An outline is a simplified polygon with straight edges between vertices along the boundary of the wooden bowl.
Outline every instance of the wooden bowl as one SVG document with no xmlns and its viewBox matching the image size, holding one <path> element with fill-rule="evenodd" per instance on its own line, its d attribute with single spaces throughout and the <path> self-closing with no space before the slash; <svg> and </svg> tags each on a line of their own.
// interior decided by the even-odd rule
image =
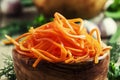
<svg viewBox="0 0 120 80">
<path fill-rule="evenodd" d="M 33 0 L 33 1 L 39 12 L 44 14 L 49 17 L 54 16 L 52 15 L 56 12 L 62 13 L 61 14 L 68 18 L 73 18 L 78 17 L 88 19 L 86 18 L 91 18 L 95 16 L 100 13 L 103 9 L 104 5 L 105 4 L 107 0 L 69 0 L 71 1 L 67 0 Z"/>
<path fill-rule="evenodd" d="M 99 57 L 99 63 L 97 64 L 95 64 L 93 60 L 88 61 L 80 63 L 69 64 L 61 63 L 52 63 L 44 61 L 42 61 L 38 64 L 36 68 L 33 68 L 32 65 L 36 59 L 32 58 L 30 58 L 26 56 L 19 54 L 14 48 L 13 53 L 14 68 L 16 73 L 17 79 L 18 80 L 107 80 L 107 76 L 109 64 L 110 55 L 109 52 L 104 54 L 103 56 Z"/>
</svg>

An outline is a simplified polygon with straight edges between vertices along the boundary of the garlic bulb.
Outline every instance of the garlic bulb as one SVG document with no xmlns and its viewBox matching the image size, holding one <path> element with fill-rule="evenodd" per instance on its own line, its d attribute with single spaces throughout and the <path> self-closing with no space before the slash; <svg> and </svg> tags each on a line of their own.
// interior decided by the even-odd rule
<svg viewBox="0 0 120 80">
<path fill-rule="evenodd" d="M 117 25 L 115 21 L 111 18 L 104 18 L 99 24 L 99 28 L 101 32 L 101 36 L 103 37 L 107 37 L 111 36 L 115 33 L 117 29 Z"/>
</svg>

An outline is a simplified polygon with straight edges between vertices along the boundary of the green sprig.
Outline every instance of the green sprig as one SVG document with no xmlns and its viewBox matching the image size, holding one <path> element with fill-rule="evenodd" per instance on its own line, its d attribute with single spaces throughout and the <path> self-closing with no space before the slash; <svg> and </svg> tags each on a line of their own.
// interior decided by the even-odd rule
<svg viewBox="0 0 120 80">
<path fill-rule="evenodd" d="M 3 75 L 4 76 L 8 78 L 8 80 L 15 80 L 16 78 L 16 76 L 14 70 L 13 61 L 11 57 L 12 56 L 5 56 L 6 58 L 4 60 L 4 64 L 5 64 L 4 68 L 0 69 L 0 79 Z"/>
<path fill-rule="evenodd" d="M 109 67 L 108 76 L 109 80 L 120 80 L 120 63 L 118 61 L 120 57 L 120 44 L 118 43 L 109 43 L 109 45 L 113 47 L 111 51 L 111 54 Z"/>
</svg>

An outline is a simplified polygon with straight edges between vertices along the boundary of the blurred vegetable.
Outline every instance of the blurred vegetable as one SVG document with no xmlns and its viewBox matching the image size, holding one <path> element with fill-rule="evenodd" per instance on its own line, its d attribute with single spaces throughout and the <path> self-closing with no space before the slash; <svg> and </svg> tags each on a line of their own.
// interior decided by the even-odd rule
<svg viewBox="0 0 120 80">
<path fill-rule="evenodd" d="M 22 6 L 20 0 L 2 0 L 1 3 L 1 11 L 3 14 L 10 15 L 15 15 L 13 16 L 20 14 L 22 11 Z"/>
<path fill-rule="evenodd" d="M 36 27 L 41 25 L 51 20 L 51 18 L 49 19 L 47 19 L 43 16 L 45 15 L 40 14 L 42 15 L 36 17 L 33 21 L 15 21 L 8 25 L 4 27 L 0 28 L 0 39 L 4 38 L 4 35 L 7 34 L 12 36 L 13 35 L 20 34 L 25 32 L 28 31 L 28 30 L 31 26 Z"/>
<path fill-rule="evenodd" d="M 66 17 L 68 18 L 72 18 L 79 17 L 87 19 L 85 18 L 91 18 L 97 15 L 103 10 L 104 4 L 105 4 L 107 0 L 86 0 L 88 1 L 84 0 L 70 0 L 72 1 L 66 0 L 33 0 L 33 1 L 35 5 L 41 14 L 42 13 L 43 13 L 47 16 L 54 16 L 52 15 L 56 12 L 58 12 L 62 14 Z"/>
<path fill-rule="evenodd" d="M 36 17 L 32 22 L 32 25 L 35 26 L 39 26 L 49 21 L 51 21 L 52 18 L 46 19 L 42 13 L 41 15 Z M 29 27 L 30 27 L 30 26 L 29 25 Z"/>
<path fill-rule="evenodd" d="M 101 21 L 98 26 L 99 26 L 99 28 L 101 32 L 101 36 L 104 37 L 108 37 L 113 35 L 113 33 L 114 35 L 117 30 L 117 25 L 115 21 L 111 18 L 105 18 L 102 20 Z"/>
<path fill-rule="evenodd" d="M 120 42 L 120 26 L 118 26 L 117 29 L 116 33 L 110 38 L 109 42 L 112 43 L 116 43 Z"/>
<path fill-rule="evenodd" d="M 114 0 L 113 4 L 112 4 L 108 7 L 108 11 L 112 11 L 112 12 L 120 10 L 120 0 Z"/>
<path fill-rule="evenodd" d="M 108 18 L 109 17 L 116 19 L 120 19 L 120 11 L 112 12 L 106 11 L 105 14 Z"/>
<path fill-rule="evenodd" d="M 12 16 L 10 15 L 15 16 L 21 14 L 22 10 L 22 7 L 28 7 L 33 6 L 33 0 L 1 0 L 1 4 L 0 2 L 1 6 L 0 4 L 1 10 L 1 12 L 4 14 L 9 15 Z"/>
<path fill-rule="evenodd" d="M 27 7 L 33 6 L 33 0 L 21 0 L 21 2 L 22 6 Z"/>
<path fill-rule="evenodd" d="M 114 0 L 113 4 L 110 5 L 105 13 L 106 16 L 116 19 L 120 19 L 120 0 Z"/>
</svg>

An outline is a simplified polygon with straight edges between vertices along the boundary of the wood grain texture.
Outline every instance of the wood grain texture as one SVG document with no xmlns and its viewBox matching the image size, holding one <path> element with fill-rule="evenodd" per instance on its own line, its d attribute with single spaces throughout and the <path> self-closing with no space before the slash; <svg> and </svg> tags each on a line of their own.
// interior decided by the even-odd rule
<svg viewBox="0 0 120 80">
<path fill-rule="evenodd" d="M 109 61 L 109 57 L 111 56 L 107 55 L 104 59 L 100 60 L 98 64 L 94 64 L 94 62 L 92 61 L 82 63 L 72 64 L 56 63 L 51 63 L 44 61 L 40 62 L 36 68 L 33 68 L 32 65 L 35 60 L 36 59 L 29 58 L 25 56 L 21 55 L 14 50 L 13 51 L 13 55 L 15 71 L 16 71 L 17 80 L 106 80 L 107 76 Z"/>
</svg>

